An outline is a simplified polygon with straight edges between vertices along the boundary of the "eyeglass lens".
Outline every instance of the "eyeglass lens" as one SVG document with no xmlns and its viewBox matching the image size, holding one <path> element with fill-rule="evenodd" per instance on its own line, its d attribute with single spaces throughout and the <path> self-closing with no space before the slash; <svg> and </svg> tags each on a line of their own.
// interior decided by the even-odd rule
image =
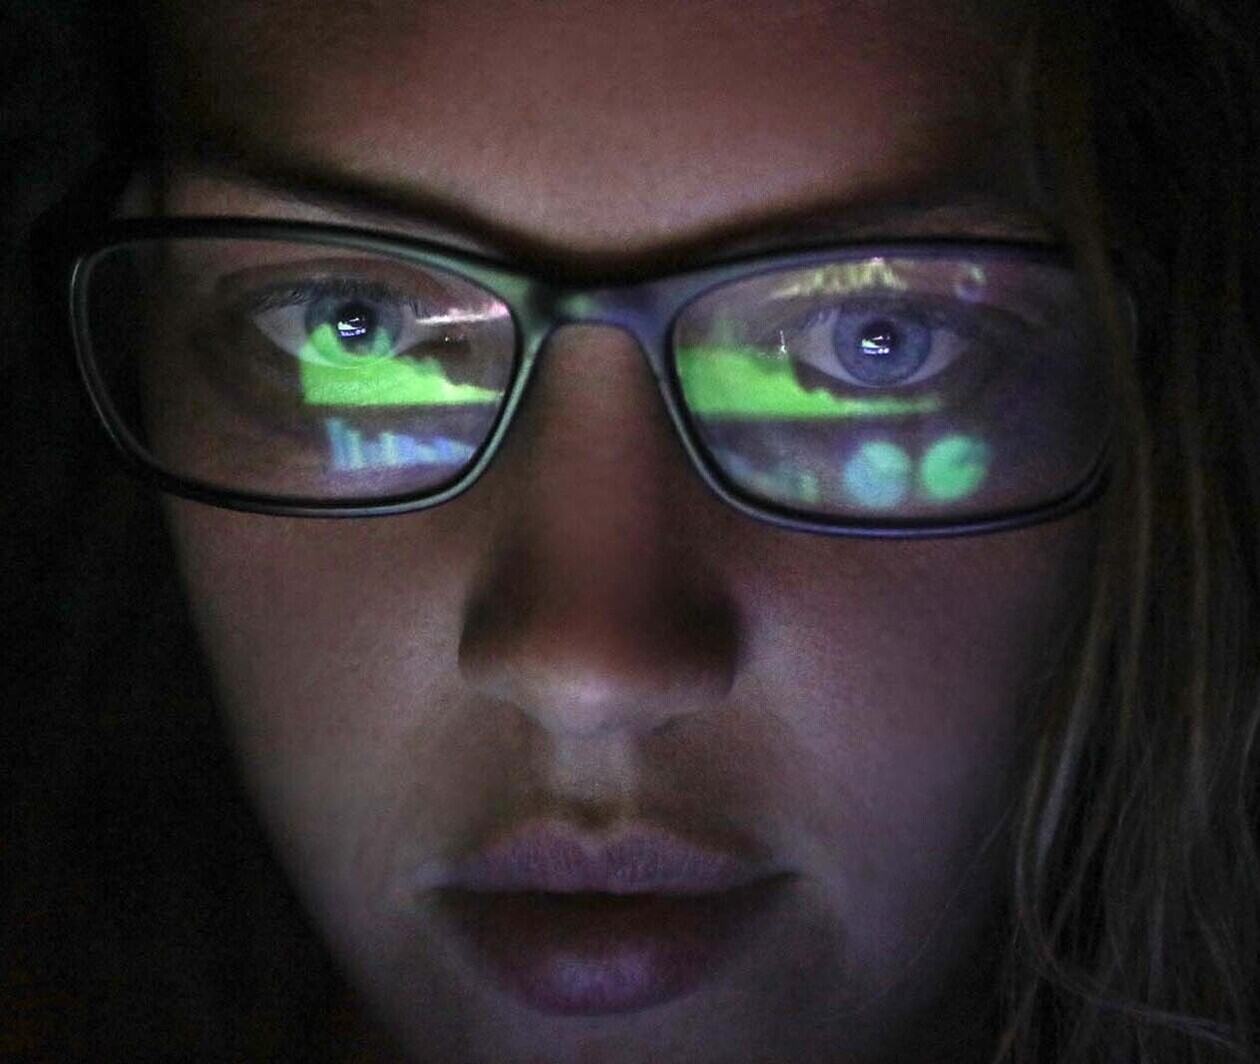
<svg viewBox="0 0 1260 1064">
<path fill-rule="evenodd" d="M 1089 310 L 1071 270 L 1027 257 L 881 253 L 759 273 L 713 288 L 683 309 L 673 328 L 670 363 L 687 420 L 712 472 L 746 498 L 825 519 L 965 519 L 970 515 L 1029 508 L 1069 493 L 1087 477 L 1103 447 L 1107 413 Z M 512 315 L 503 300 L 461 276 L 373 251 L 307 242 L 215 238 L 144 240 L 116 246 L 95 257 L 84 281 L 91 360 L 110 415 L 147 459 L 173 475 L 226 493 L 356 503 L 440 491 L 458 480 L 488 443 L 514 381 L 519 349 Z"/>
<path fill-rule="evenodd" d="M 227 492 L 308 500 L 347 501 L 440 491 L 460 476 L 488 439 L 504 404 L 514 373 L 516 343 L 512 319 L 505 303 L 459 276 L 375 253 L 327 245 L 278 241 L 169 239 L 120 245 L 96 261 L 88 281 L 88 320 L 93 355 L 118 417 L 146 455 L 169 473 Z"/>
<path fill-rule="evenodd" d="M 1088 478 L 1104 446 L 1107 409 L 1088 308 L 1070 269 L 1025 258 L 932 257 L 877 256 L 763 275 L 725 285 L 703 296 L 684 311 L 674 330 L 674 364 L 695 430 L 725 479 L 747 496 L 826 517 L 966 520 L 969 516 L 1032 509 L 1071 492 Z"/>
</svg>

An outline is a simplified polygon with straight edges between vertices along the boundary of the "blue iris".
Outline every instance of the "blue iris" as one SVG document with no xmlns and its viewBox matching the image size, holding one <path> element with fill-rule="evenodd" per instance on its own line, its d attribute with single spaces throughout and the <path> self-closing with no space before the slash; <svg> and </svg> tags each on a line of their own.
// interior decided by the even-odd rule
<svg viewBox="0 0 1260 1064">
<path fill-rule="evenodd" d="M 932 329 L 930 325 L 909 315 L 899 315 L 896 321 L 888 317 L 859 317 L 843 314 L 838 316 L 833 332 L 834 351 L 844 367 L 859 381 L 874 386 L 899 383 L 911 377 L 923 364 L 931 353 Z"/>
<path fill-rule="evenodd" d="M 312 300 L 306 310 L 303 324 L 309 336 L 324 325 L 331 327 L 347 354 L 366 354 L 373 353 L 382 347 L 378 333 L 383 330 L 391 344 L 401 331 L 401 315 L 397 308 L 386 304 L 378 304 L 357 298 L 348 299 L 336 295 Z"/>
</svg>

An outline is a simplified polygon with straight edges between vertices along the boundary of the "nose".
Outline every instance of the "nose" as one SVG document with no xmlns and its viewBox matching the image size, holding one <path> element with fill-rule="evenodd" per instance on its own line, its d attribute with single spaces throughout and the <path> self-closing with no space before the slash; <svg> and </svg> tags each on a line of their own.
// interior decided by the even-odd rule
<svg viewBox="0 0 1260 1064">
<path fill-rule="evenodd" d="M 733 604 L 724 596 L 702 530 L 707 509 L 716 505 L 690 470 L 649 369 L 632 336 L 607 326 L 571 325 L 556 330 L 541 353 L 533 381 L 497 458 L 473 492 L 483 493 L 478 511 L 494 521 L 493 543 L 467 603 L 458 655 L 464 680 L 484 695 L 515 705 L 546 730 L 571 738 L 654 732 L 723 698 L 734 680 L 739 634 Z"/>
</svg>

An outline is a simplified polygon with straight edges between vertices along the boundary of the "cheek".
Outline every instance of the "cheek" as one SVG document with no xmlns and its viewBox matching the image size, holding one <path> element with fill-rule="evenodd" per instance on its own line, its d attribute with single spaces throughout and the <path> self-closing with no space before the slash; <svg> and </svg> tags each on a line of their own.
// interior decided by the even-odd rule
<svg viewBox="0 0 1260 1064">
<path fill-rule="evenodd" d="M 732 698 L 747 720 L 764 716 L 781 735 L 753 740 L 817 768 L 867 779 L 873 792 L 879 780 L 900 775 L 894 795 L 910 787 L 939 790 L 1008 756 L 1014 736 L 1034 712 L 1033 689 L 1055 663 L 1055 650 L 1086 600 L 1094 519 L 1087 513 L 1027 531 L 949 540 L 872 542 L 777 534 L 771 543 L 727 552 L 723 572 L 743 616 L 743 664 Z M 241 747 L 252 755 L 251 771 L 263 774 L 271 763 L 284 765 L 290 789 L 306 776 L 327 790 L 333 762 L 371 764 L 405 733 L 432 735 L 459 683 L 457 666 L 466 578 L 483 547 L 467 529 L 445 529 L 442 509 L 425 516 L 426 536 L 404 522 L 310 522 L 239 515 L 172 500 L 170 516 L 193 611 Z M 434 543 L 445 543 L 440 564 L 434 564 Z M 298 758 L 308 767 L 299 777 L 292 774 Z"/>
<path fill-rule="evenodd" d="M 1036 721 L 1035 686 L 1086 595 L 1095 523 L 1088 513 L 1033 530 L 954 540 L 866 542 L 776 533 L 733 516 L 709 542 L 713 571 L 740 608 L 741 668 L 724 702 L 656 734 L 638 751 L 650 779 L 750 828 L 801 881 L 800 902 L 766 950 L 771 966 L 758 990 L 806 1015 L 837 1015 L 897 984 L 892 1011 L 911 1016 L 933 988 L 951 982 L 993 916 L 1007 856 L 1000 845 L 984 850 L 1007 807 L 1020 730 Z M 430 963 L 426 933 L 393 905 L 394 873 L 442 849 L 488 810 L 516 808 L 522 797 L 511 781 L 548 766 L 538 727 L 519 712 L 474 712 L 456 665 L 469 575 L 490 548 L 455 506 L 434 510 L 418 522 L 306 522 L 233 514 L 172 500 L 170 514 L 192 604 L 261 814 L 308 905 L 342 951 L 365 970 Z M 920 985 L 899 987 L 905 972 L 917 973 Z"/>
<path fill-rule="evenodd" d="M 450 738 L 443 738 L 452 688 L 445 664 L 456 661 L 460 592 L 449 576 L 459 565 L 436 565 L 414 535 L 404 544 L 390 522 L 312 522 L 229 513 L 170 499 L 168 513 L 192 610 L 245 777 L 260 811 L 292 868 L 339 878 L 382 811 L 397 808 L 400 791 L 409 787 L 422 807 L 436 785 L 445 789 L 438 807 L 448 809 L 473 787 L 451 787 Z M 453 767 L 462 772 L 472 768 L 467 757 Z M 468 738 L 467 750 L 490 749 Z"/>
<path fill-rule="evenodd" d="M 826 560 L 809 544 L 796 561 L 763 572 L 761 591 L 751 597 L 760 610 L 752 631 L 764 634 L 768 669 L 783 671 L 790 667 L 820 694 L 818 705 L 833 703 L 874 733 L 921 734 L 925 740 L 944 738 L 963 719 L 1012 716 L 1011 698 L 1022 685 L 1051 665 L 1060 641 L 1087 604 L 1095 519 L 1087 512 L 1047 526 L 1015 532 L 951 540 L 863 542 L 835 549 Z"/>
<path fill-rule="evenodd" d="M 970 539 L 802 546 L 797 563 L 760 571 L 760 590 L 745 597 L 754 604 L 745 697 L 752 705 L 779 706 L 774 735 L 763 742 L 772 764 L 761 776 L 779 791 L 774 802 L 795 821 L 784 826 L 824 878 L 851 889 L 854 869 L 909 901 L 937 896 L 925 883 L 956 874 L 1009 806 L 1022 737 L 1036 728 L 1063 649 L 1087 609 L 1095 518 L 1084 513 L 1042 528 Z"/>
</svg>

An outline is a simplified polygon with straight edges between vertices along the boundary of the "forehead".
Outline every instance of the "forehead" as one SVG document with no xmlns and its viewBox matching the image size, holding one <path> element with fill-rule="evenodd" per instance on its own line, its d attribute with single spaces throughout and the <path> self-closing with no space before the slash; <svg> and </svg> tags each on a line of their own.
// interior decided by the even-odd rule
<svg viewBox="0 0 1260 1064">
<path fill-rule="evenodd" d="M 384 198 L 445 206 L 520 237 L 580 252 L 630 251 L 814 204 L 861 208 L 869 204 L 991 197 L 1018 203 L 1028 198 L 1009 99 L 1017 33 L 1009 14 L 1001 25 L 975 3 L 909 0 L 776 3 L 691 0 L 520 0 L 332 3 L 319 0 L 240 0 L 223 5 L 166 4 L 159 19 L 160 92 L 177 128 L 195 140 L 209 137 L 262 168 L 304 173 L 379 192 Z"/>
</svg>

